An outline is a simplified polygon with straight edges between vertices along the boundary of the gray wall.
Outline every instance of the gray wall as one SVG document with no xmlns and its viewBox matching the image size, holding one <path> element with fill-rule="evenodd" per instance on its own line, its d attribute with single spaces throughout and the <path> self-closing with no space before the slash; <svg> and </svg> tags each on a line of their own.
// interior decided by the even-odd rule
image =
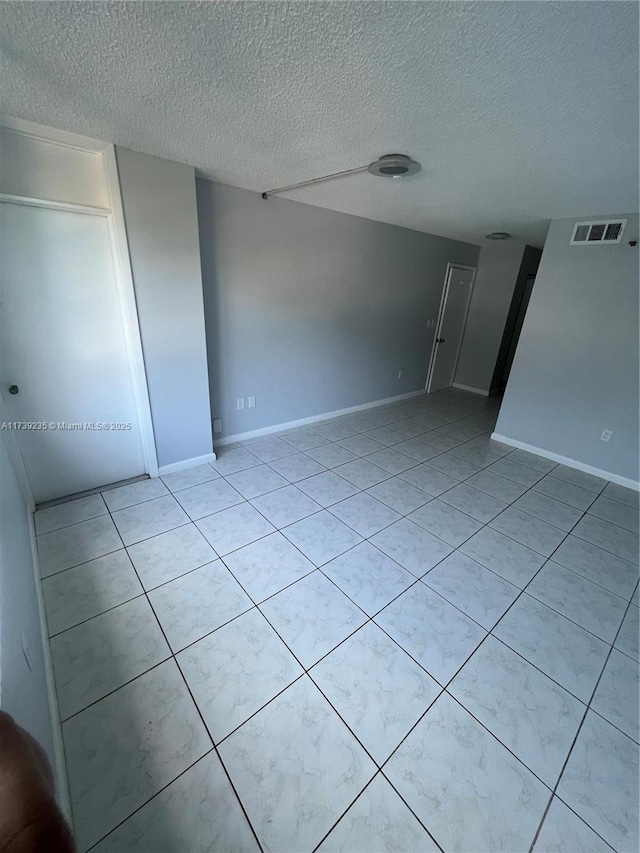
<svg viewBox="0 0 640 853">
<path fill-rule="evenodd" d="M 480 252 L 476 277 L 455 377 L 455 383 L 486 392 L 491 390 L 493 376 L 512 299 L 525 248 L 522 242 L 510 240 L 502 242 L 497 241 L 485 244 Z"/>
<path fill-rule="evenodd" d="M 575 218 L 553 221 L 548 235 L 495 432 L 622 477 L 638 481 L 638 247 L 630 248 L 627 241 L 638 238 L 638 215 L 631 215 L 621 244 L 608 246 L 569 246 Z M 613 429 L 613 437 L 608 444 L 599 440 L 603 429 Z M 607 219 L 607 215 L 584 218 Z"/>
<path fill-rule="evenodd" d="M 192 167 L 117 147 L 117 159 L 150 399 L 158 461 L 161 466 L 212 453 L 212 442 L 208 376 L 195 188 L 195 173 Z"/>
<path fill-rule="evenodd" d="M 0 431 L 0 575 L 0 706 L 39 741 L 47 753 L 52 766 L 56 768 L 44 662 L 43 646 L 28 519 L 28 504 L 21 491 L 8 451 L 6 433 Z M 22 648 L 23 634 L 29 649 L 31 669 L 27 663 Z"/>
<path fill-rule="evenodd" d="M 213 415 L 222 419 L 224 437 L 423 389 L 435 330 L 425 328 L 428 319 L 437 317 L 447 262 L 476 264 L 478 247 L 279 198 L 264 201 L 259 194 L 199 179 L 197 189 Z M 236 397 L 256 396 L 256 408 L 236 411 Z"/>
</svg>

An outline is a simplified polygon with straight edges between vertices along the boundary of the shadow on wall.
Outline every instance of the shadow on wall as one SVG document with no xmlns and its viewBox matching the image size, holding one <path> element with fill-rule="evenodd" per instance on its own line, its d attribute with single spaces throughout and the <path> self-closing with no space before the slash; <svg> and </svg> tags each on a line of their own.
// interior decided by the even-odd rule
<svg viewBox="0 0 640 853">
<path fill-rule="evenodd" d="M 222 341 L 221 335 L 217 333 L 218 318 L 222 313 L 220 306 L 220 289 L 218 283 L 219 273 L 216 261 L 216 232 L 210 227 L 216 220 L 214 192 L 205 192 L 202 181 L 196 180 L 199 234 L 205 322 L 207 355 L 210 386 L 210 399 L 212 420 L 219 418 L 222 411 L 221 401 L 224 391 L 222 384 L 222 371 L 216 368 L 223 362 Z M 208 225 L 205 230 L 204 223 Z"/>
</svg>

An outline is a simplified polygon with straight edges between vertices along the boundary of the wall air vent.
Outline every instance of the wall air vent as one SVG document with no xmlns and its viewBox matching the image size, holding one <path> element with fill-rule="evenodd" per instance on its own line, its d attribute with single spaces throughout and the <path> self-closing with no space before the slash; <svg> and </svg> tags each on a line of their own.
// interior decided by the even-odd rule
<svg viewBox="0 0 640 853">
<path fill-rule="evenodd" d="M 571 240 L 569 245 L 595 245 L 616 244 L 620 243 L 627 220 L 625 218 L 613 221 L 604 221 L 580 222 L 575 224 Z"/>
</svg>

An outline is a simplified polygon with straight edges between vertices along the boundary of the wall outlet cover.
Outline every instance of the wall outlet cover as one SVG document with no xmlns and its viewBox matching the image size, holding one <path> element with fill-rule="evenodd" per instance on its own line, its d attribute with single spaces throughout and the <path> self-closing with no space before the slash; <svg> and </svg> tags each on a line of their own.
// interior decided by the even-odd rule
<svg viewBox="0 0 640 853">
<path fill-rule="evenodd" d="M 244 398 L 237 398 L 237 410 L 243 410 L 245 407 L 245 403 Z"/>
<path fill-rule="evenodd" d="M 213 420 L 213 430 L 214 434 L 217 434 L 222 432 L 222 423 L 221 419 L 218 418 Z"/>
<path fill-rule="evenodd" d="M 601 437 L 601 441 L 608 442 L 609 442 L 612 437 L 613 433 L 613 431 L 606 429 L 602 432 L 600 439 Z"/>
</svg>

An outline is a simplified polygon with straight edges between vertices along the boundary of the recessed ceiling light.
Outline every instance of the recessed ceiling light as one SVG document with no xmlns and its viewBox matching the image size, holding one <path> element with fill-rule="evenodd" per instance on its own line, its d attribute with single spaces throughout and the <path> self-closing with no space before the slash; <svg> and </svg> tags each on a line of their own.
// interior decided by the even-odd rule
<svg viewBox="0 0 640 853">
<path fill-rule="evenodd" d="M 485 236 L 485 239 L 490 240 L 497 240 L 499 241 L 511 239 L 511 235 L 507 232 L 493 232 Z"/>
</svg>

